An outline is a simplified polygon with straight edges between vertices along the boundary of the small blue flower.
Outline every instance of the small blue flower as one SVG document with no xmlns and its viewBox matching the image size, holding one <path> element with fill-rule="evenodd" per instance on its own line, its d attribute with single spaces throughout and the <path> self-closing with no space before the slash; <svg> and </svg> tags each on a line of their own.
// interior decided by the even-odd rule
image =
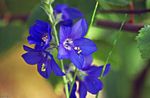
<svg viewBox="0 0 150 98">
<path fill-rule="evenodd" d="M 87 94 L 87 92 L 89 92 L 93 94 L 97 94 L 101 89 L 102 91 L 103 85 L 101 81 L 99 78 L 100 75 L 102 74 L 103 66 L 95 66 L 91 65 L 92 62 L 92 58 L 90 57 L 85 57 L 86 62 L 83 64 L 87 64 L 88 65 L 84 65 L 84 68 L 78 72 L 76 80 L 77 81 L 79 82 L 79 88 L 78 90 L 80 98 L 85 98 Z M 73 87 L 73 89 L 71 93 L 71 98 L 77 98 L 73 96 L 75 96 L 76 88 L 77 90 L 76 86 L 76 82 Z M 107 64 L 106 67 L 106 69 L 104 69 L 108 71 L 105 71 L 104 72 L 103 77 L 105 73 L 105 77 L 107 75 L 109 70 L 110 70 L 110 64 Z"/>
<path fill-rule="evenodd" d="M 73 24 L 73 20 L 78 19 L 83 17 L 82 13 L 77 9 L 75 8 L 68 7 L 67 5 L 63 4 L 57 4 L 54 9 L 54 12 L 57 18 L 58 13 L 59 14 L 61 14 L 60 24 L 64 25 L 68 25 L 69 26 Z"/>
<path fill-rule="evenodd" d="M 86 19 L 80 19 L 78 22 L 71 27 L 67 26 L 61 26 L 60 29 L 59 33 L 60 41 L 59 49 L 58 54 L 58 58 L 61 59 L 70 59 L 73 64 L 78 68 L 81 69 L 83 65 L 84 61 L 84 56 L 87 56 L 91 54 L 97 50 L 96 45 L 90 40 L 86 38 L 83 37 L 86 35 L 88 28 L 87 24 L 85 20 Z"/>
<path fill-rule="evenodd" d="M 23 58 L 26 62 L 27 63 L 32 65 L 37 64 L 38 72 L 45 78 L 49 78 L 51 72 L 52 72 L 56 73 L 54 74 L 58 76 L 63 76 L 64 74 L 59 67 L 55 61 L 53 57 L 49 52 L 45 51 L 46 50 L 42 48 L 44 47 L 38 46 L 36 44 L 35 49 L 33 49 L 24 45 L 23 47 L 25 51 L 26 51 L 28 52 L 22 55 Z"/>
<path fill-rule="evenodd" d="M 29 37 L 28 35 L 28 39 L 27 37 L 29 44 L 34 44 L 38 45 L 45 46 L 49 45 L 49 43 L 52 37 L 51 36 L 51 25 L 50 27 L 49 23 L 39 20 L 37 20 L 34 22 L 36 23 L 31 26 L 29 31 L 30 35 Z"/>
</svg>

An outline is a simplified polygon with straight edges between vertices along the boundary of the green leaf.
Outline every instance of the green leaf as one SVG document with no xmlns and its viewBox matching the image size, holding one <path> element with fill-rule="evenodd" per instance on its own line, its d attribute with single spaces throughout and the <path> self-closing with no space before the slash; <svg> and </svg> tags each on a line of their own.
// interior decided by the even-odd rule
<svg viewBox="0 0 150 98">
<path fill-rule="evenodd" d="M 146 59 L 150 59 L 150 53 L 149 55 L 150 51 L 150 25 L 146 25 L 148 26 L 144 26 L 144 28 L 143 28 L 138 32 L 140 32 L 138 36 L 136 37 L 138 44 L 138 46 L 140 50 L 142 57 Z"/>
</svg>

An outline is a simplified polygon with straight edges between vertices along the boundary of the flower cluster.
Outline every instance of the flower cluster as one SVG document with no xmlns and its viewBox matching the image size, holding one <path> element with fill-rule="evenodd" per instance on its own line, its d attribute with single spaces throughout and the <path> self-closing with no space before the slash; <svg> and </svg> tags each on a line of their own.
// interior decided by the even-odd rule
<svg viewBox="0 0 150 98">
<path fill-rule="evenodd" d="M 78 91 L 80 96 L 80 98 L 85 98 L 87 93 L 87 91 L 93 94 L 97 94 L 103 87 L 103 85 L 99 78 L 100 76 L 104 76 L 108 73 L 110 68 L 110 64 L 107 64 L 105 69 L 103 72 L 103 66 L 96 66 L 92 65 L 92 54 L 97 51 L 97 47 L 93 41 L 87 38 L 85 38 L 85 36 L 88 30 L 88 25 L 81 12 L 75 8 L 71 8 L 66 5 L 62 4 L 58 4 L 54 9 L 53 17 L 56 18 L 56 21 L 59 16 L 59 44 L 53 43 L 53 46 L 52 43 L 52 39 L 57 37 L 52 36 L 54 31 L 50 24 L 41 20 L 36 20 L 35 22 L 30 28 L 29 32 L 30 34 L 27 39 L 28 39 L 29 44 L 34 44 L 34 47 L 32 48 L 29 47 L 24 45 L 23 47 L 25 51 L 28 51 L 26 53 L 22 55 L 23 59 L 29 64 L 33 65 L 37 64 L 37 68 L 39 73 L 45 78 L 49 78 L 49 77 L 52 71 L 55 75 L 60 76 L 67 75 L 69 72 L 72 76 L 77 73 L 77 76 L 74 81 L 75 81 L 72 88 L 71 85 L 72 81 L 68 82 L 69 88 L 71 93 L 70 96 L 72 98 L 76 98 L 75 92 Z M 76 73 L 74 72 L 70 64 L 66 64 L 70 66 L 66 69 L 67 73 L 62 72 L 58 65 L 55 61 L 53 56 L 51 52 L 55 48 L 59 49 L 58 50 L 58 57 L 57 55 L 58 60 L 61 60 L 66 59 L 70 60 L 72 65 L 77 69 Z M 76 84 L 77 80 L 79 83 L 79 89 L 77 90 Z M 70 69 L 71 67 L 71 71 L 67 71 Z"/>
</svg>

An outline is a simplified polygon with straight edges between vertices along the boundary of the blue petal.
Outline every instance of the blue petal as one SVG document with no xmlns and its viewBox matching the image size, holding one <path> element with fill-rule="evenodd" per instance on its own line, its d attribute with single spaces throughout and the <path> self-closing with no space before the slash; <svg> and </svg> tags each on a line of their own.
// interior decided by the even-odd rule
<svg viewBox="0 0 150 98">
<path fill-rule="evenodd" d="M 95 43 L 90 40 L 86 38 L 79 38 L 81 39 L 74 40 L 74 45 L 78 47 L 81 47 L 79 48 L 83 51 L 80 53 L 86 56 L 91 54 L 97 50 L 97 48 L 95 44 Z"/>
<path fill-rule="evenodd" d="M 34 37 L 30 36 L 29 35 L 27 39 L 30 45 L 31 44 L 36 44 L 40 45 L 42 41 L 41 39 L 40 41 L 41 38 L 38 39 Z"/>
<path fill-rule="evenodd" d="M 69 55 L 70 55 L 71 62 L 77 67 L 77 68 L 82 69 L 82 68 L 84 61 L 84 57 L 82 55 L 78 55 L 74 50 L 72 50 Z"/>
<path fill-rule="evenodd" d="M 27 62 L 26 63 L 33 65 L 39 63 L 43 58 L 42 54 L 39 52 L 33 52 L 31 51 L 30 53 L 30 51 L 22 55 L 23 59 Z"/>
<path fill-rule="evenodd" d="M 106 64 L 105 70 L 104 71 L 103 76 L 105 76 L 109 73 L 110 69 L 110 64 Z"/>
<path fill-rule="evenodd" d="M 65 59 L 69 58 L 69 55 L 67 51 L 63 46 L 62 44 L 59 45 L 58 54 L 58 59 Z"/>
<path fill-rule="evenodd" d="M 60 43 L 63 43 L 64 40 L 69 37 L 69 36 L 71 32 L 71 27 L 65 26 L 60 26 L 59 35 L 60 39 Z"/>
<path fill-rule="evenodd" d="M 93 94 L 97 94 L 101 89 L 102 91 L 103 86 L 102 82 L 96 77 L 91 76 L 90 78 L 90 76 L 86 76 L 84 79 L 84 81 L 83 81 L 87 89 L 87 91 L 88 91 Z"/>
<path fill-rule="evenodd" d="M 85 72 L 90 76 L 99 77 L 101 75 L 103 68 L 103 66 L 98 66 L 100 67 L 96 66 L 89 66 L 88 68 L 83 71 L 87 71 Z"/>
<path fill-rule="evenodd" d="M 51 60 L 50 65 L 55 75 L 59 76 L 63 76 L 64 74 L 59 67 L 53 58 L 51 58 Z"/>
<path fill-rule="evenodd" d="M 80 98 L 86 98 L 87 92 L 87 90 L 83 82 L 80 81 L 79 84 L 79 94 Z"/>
<path fill-rule="evenodd" d="M 50 61 L 51 60 L 46 60 L 46 62 L 42 63 L 40 63 L 37 65 L 38 71 L 44 78 L 48 79 L 52 70 L 51 68 Z M 45 69 L 45 71 L 41 71 L 44 69 Z M 43 66 L 44 63 L 45 66 Z"/>
<path fill-rule="evenodd" d="M 23 49 L 26 51 L 33 51 L 35 50 L 25 45 L 23 45 Z"/>
<path fill-rule="evenodd" d="M 51 30 L 50 24 L 47 22 L 45 22 L 41 20 L 36 20 L 35 24 L 34 25 L 36 30 L 41 33 L 43 34 L 44 33 L 49 33 Z"/>
<path fill-rule="evenodd" d="M 74 83 L 71 94 L 70 93 L 70 98 L 76 98 L 76 94 L 74 93 L 76 93 L 76 89 L 77 87 L 76 83 Z M 68 85 L 69 89 L 70 92 L 70 85 Z"/>
<path fill-rule="evenodd" d="M 72 27 L 73 23 L 73 20 L 69 20 L 71 19 L 67 20 L 61 21 L 58 23 L 63 26 L 67 26 Z"/>
<path fill-rule="evenodd" d="M 83 17 L 82 13 L 77 9 L 73 8 L 65 8 L 62 12 L 64 15 L 65 20 L 68 19 L 75 20 L 73 19 L 82 18 Z"/>
<path fill-rule="evenodd" d="M 76 39 L 83 37 L 86 35 L 88 28 L 87 24 L 85 19 L 81 19 L 72 27 L 71 38 Z"/>
<path fill-rule="evenodd" d="M 68 7 L 67 5 L 63 4 L 57 4 L 54 8 L 55 13 L 61 13 L 62 11 L 63 10 Z"/>
<path fill-rule="evenodd" d="M 91 66 L 91 65 L 93 61 L 92 55 L 89 55 L 84 57 L 84 61 L 83 68 L 85 68 L 89 66 Z"/>
</svg>

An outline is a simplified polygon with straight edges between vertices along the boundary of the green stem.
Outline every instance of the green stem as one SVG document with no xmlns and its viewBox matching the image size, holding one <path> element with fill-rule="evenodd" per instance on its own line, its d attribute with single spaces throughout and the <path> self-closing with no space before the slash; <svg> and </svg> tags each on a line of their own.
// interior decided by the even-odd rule
<svg viewBox="0 0 150 98">
<path fill-rule="evenodd" d="M 94 22 L 94 20 L 96 13 L 99 3 L 98 0 L 95 5 L 95 6 L 92 16 L 91 21 L 89 26 L 89 30 L 91 28 Z"/>
<path fill-rule="evenodd" d="M 113 46 L 110 52 L 109 53 L 103 68 L 100 78 L 102 79 L 106 66 L 109 61 L 110 58 L 115 47 L 117 43 L 119 38 L 120 38 L 121 34 L 121 32 L 122 28 L 126 21 L 127 14 L 126 13 L 125 18 L 121 24 L 121 25 L 118 32 L 119 32 L 118 35 L 118 36 L 113 42 Z"/>
<path fill-rule="evenodd" d="M 73 84 L 74 85 L 77 74 L 77 70 L 78 71 L 76 67 L 75 72 L 72 83 L 70 89 L 70 96 L 73 88 Z"/>
<path fill-rule="evenodd" d="M 100 78 L 101 80 L 103 77 L 103 76 L 107 63 L 108 63 L 114 49 L 117 43 L 119 38 L 120 38 L 121 34 L 121 32 L 122 28 L 126 21 L 127 14 L 126 13 L 125 18 L 122 23 L 118 32 L 119 32 L 118 35 L 118 36 L 113 42 L 113 46 L 110 52 L 109 53 L 103 68 Z M 97 93 L 96 98 L 98 98 L 99 93 Z"/>
<path fill-rule="evenodd" d="M 53 15 L 53 11 L 51 3 L 50 5 L 51 13 L 47 16 L 49 16 L 50 23 L 51 22 L 54 35 L 56 42 L 57 46 L 59 46 L 59 41 L 56 28 L 56 23 L 55 19 Z M 63 79 L 65 86 L 65 88 L 66 98 L 69 98 L 69 91 L 67 82 L 67 78 L 64 74 Z M 60 60 L 61 68 L 62 66 L 62 70 L 65 74 L 65 68 L 64 67 L 63 60 Z"/>
</svg>

